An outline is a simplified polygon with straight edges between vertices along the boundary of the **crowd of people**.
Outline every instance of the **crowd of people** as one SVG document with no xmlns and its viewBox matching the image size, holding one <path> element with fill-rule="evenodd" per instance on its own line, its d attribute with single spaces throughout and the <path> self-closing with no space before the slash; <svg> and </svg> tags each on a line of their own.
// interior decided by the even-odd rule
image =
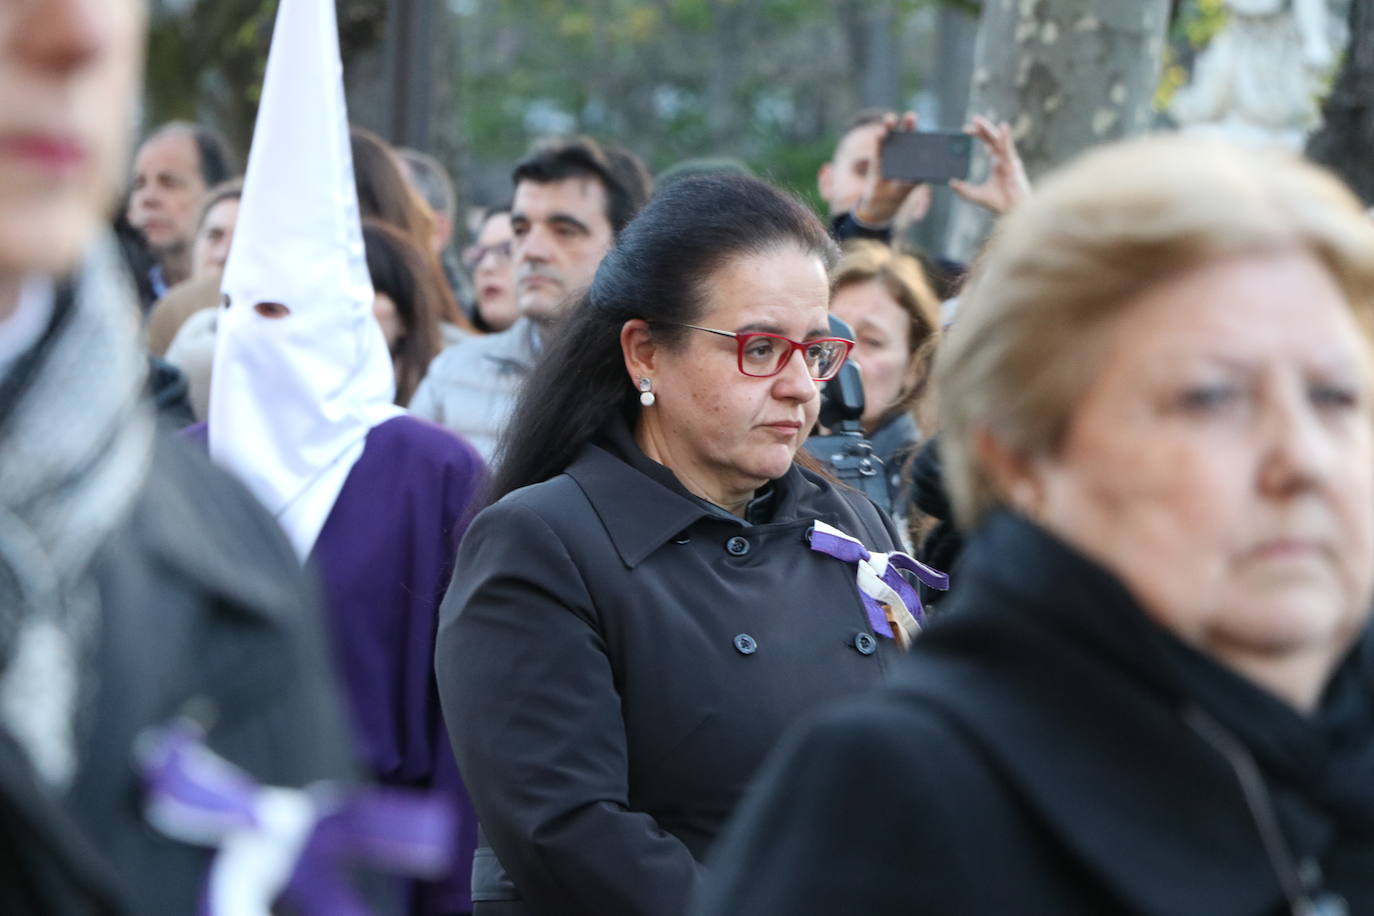
<svg viewBox="0 0 1374 916">
<path fill-rule="evenodd" d="M 183 121 L 153 126 L 129 149 L 147 14 L 146 0 L 43 0 L 0 12 L 0 826 L 0 912 L 15 913 L 795 914 L 1024 913 L 1255 914 L 1374 913 L 1374 221 L 1338 180 L 1299 159 L 1171 135 L 1093 149 L 1031 188 L 1009 127 L 975 116 L 965 129 L 987 160 L 986 178 L 950 186 L 997 221 L 972 265 L 911 246 L 931 187 L 882 175 L 879 152 L 890 133 L 918 129 L 913 113 L 860 111 L 816 175 L 825 218 L 734 158 L 691 159 L 654 175 L 633 151 L 586 136 L 540 138 L 511 170 L 510 198 L 472 204 L 436 159 L 349 124 L 331 0 L 282 0 L 251 147 L 241 159 L 212 128 Z M 850 436 L 876 486 L 851 487 L 815 443 Z M 829 409 L 861 387 L 852 427 L 833 426 Z"/>
</svg>

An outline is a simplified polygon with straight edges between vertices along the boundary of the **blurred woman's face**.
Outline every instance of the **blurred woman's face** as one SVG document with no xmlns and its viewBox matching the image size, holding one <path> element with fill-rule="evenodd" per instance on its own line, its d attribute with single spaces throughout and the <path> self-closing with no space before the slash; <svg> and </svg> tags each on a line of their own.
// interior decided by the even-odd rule
<svg viewBox="0 0 1374 916">
<path fill-rule="evenodd" d="M 75 262 L 93 231 L 107 218 L 125 164 L 131 112 L 140 79 L 145 0 L 46 0 L 0 4 L 0 273 L 63 272 Z"/>
<path fill-rule="evenodd" d="M 736 339 L 688 329 L 681 349 L 663 352 L 654 374 L 655 405 L 645 409 L 645 422 L 650 423 L 659 459 L 673 470 L 690 490 L 725 505 L 733 496 L 746 497 L 769 480 L 783 475 L 815 423 L 819 408 L 818 387 L 800 353 L 794 351 L 781 371 L 773 377 L 752 377 L 740 373 Z M 792 245 L 731 260 L 709 278 L 706 310 L 692 324 L 729 332 L 757 331 L 782 335 L 798 342 L 830 335 L 827 322 L 828 280 L 820 259 Z"/>
<path fill-rule="evenodd" d="M 476 253 L 477 260 L 473 266 L 473 278 L 476 289 L 478 309 L 486 325 L 494 331 L 505 330 L 520 316 L 514 288 L 514 262 L 512 256 L 513 235 L 509 213 L 496 213 L 485 221 L 477 238 Z"/>
<path fill-rule="evenodd" d="M 856 342 L 851 358 L 858 362 L 862 371 L 865 405 L 861 420 L 866 431 L 873 432 L 877 423 L 916 381 L 917 363 L 911 352 L 912 322 L 908 314 L 879 281 L 875 279 L 845 285 L 836 290 L 831 301 L 831 311 L 849 324 L 854 331 Z"/>
<path fill-rule="evenodd" d="M 1151 616 L 1179 636 L 1260 682 L 1279 670 L 1320 670 L 1322 682 L 1368 618 L 1374 575 L 1374 450 L 1371 446 L 1371 354 L 1340 289 L 1318 260 L 1299 252 L 1219 260 L 1163 282 L 1146 292 L 1106 331 L 1101 366 L 1074 414 L 1060 454 L 1034 470 L 1033 516 L 1120 575 Z"/>
</svg>

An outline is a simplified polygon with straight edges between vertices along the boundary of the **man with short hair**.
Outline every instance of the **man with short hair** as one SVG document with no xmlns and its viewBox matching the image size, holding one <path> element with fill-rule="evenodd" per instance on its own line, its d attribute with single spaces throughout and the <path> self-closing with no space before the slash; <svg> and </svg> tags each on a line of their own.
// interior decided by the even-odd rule
<svg viewBox="0 0 1374 916">
<path fill-rule="evenodd" d="M 910 112 L 900 118 L 890 112 L 871 108 L 860 111 L 852 118 L 837 144 L 832 158 L 821 166 L 818 175 L 819 191 L 828 208 L 833 234 L 842 241 L 854 238 L 867 238 L 887 242 L 891 240 L 893 219 L 912 193 L 928 197 L 929 188 L 909 182 L 883 180 L 879 173 L 879 153 L 882 141 L 893 130 L 915 130 L 915 116 Z"/>
<path fill-rule="evenodd" d="M 127 212 L 128 221 L 142 236 L 155 262 L 150 277 L 154 298 L 160 298 L 169 287 L 187 278 L 191 273 L 190 250 L 202 199 L 208 189 L 231 177 L 232 166 L 226 143 L 218 135 L 204 127 L 185 122 L 169 122 L 153 131 L 140 147 L 136 155 Z"/>
<path fill-rule="evenodd" d="M 511 222 L 515 237 L 516 293 L 522 317 L 505 332 L 460 341 L 437 357 L 409 405 L 412 412 L 462 434 L 490 462 L 521 385 L 541 349 L 540 339 L 579 292 L 589 286 L 597 268 L 617 236 L 650 197 L 652 181 L 640 159 L 620 148 L 604 148 L 591 138 L 579 137 L 541 145 L 515 167 Z"/>
</svg>

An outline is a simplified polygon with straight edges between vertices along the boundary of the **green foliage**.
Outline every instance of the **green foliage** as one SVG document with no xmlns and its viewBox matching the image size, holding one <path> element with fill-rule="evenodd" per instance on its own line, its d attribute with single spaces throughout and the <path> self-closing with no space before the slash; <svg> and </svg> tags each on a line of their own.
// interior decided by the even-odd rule
<svg viewBox="0 0 1374 916">
<path fill-rule="evenodd" d="M 433 0 L 452 19 L 458 39 L 456 55 L 457 86 L 444 97 L 457 99 L 458 117 L 443 119 L 458 136 L 439 140 L 446 149 L 462 150 L 466 179 L 490 185 L 485 197 L 501 197 L 508 168 L 539 134 L 555 130 L 587 133 L 634 150 L 656 171 L 684 158 L 723 154 L 743 159 L 761 173 L 814 199 L 815 172 L 832 148 L 840 126 L 858 106 L 858 66 L 847 43 L 861 17 L 885 2 L 900 23 L 939 3 L 976 8 L 974 0 Z M 184 116 L 216 124 L 244 151 L 250 137 L 277 0 L 196 0 L 189 13 L 171 14 L 154 2 L 147 94 L 148 123 Z M 362 52 L 379 52 L 387 19 L 386 0 L 336 0 L 345 67 Z M 908 99 L 921 87 L 923 62 L 908 54 L 897 62 L 895 92 Z"/>
<path fill-rule="evenodd" d="M 1165 48 L 1161 77 L 1154 98 L 1154 106 L 1159 112 L 1167 109 L 1177 91 L 1187 84 L 1192 64 L 1199 52 L 1207 46 L 1229 21 L 1230 14 L 1224 0 L 1183 0 L 1170 30 L 1169 41 Z"/>
</svg>

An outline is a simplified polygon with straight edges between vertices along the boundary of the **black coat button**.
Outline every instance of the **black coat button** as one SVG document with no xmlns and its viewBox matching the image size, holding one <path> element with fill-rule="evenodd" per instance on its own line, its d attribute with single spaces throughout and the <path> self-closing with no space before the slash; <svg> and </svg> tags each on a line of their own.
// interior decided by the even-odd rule
<svg viewBox="0 0 1374 916">
<path fill-rule="evenodd" d="M 746 538 L 739 536 L 735 536 L 728 539 L 725 546 L 728 553 L 734 556 L 743 556 L 749 553 L 751 547 L 750 543 Z"/>
<path fill-rule="evenodd" d="M 748 634 L 739 634 L 734 637 L 733 643 L 738 652 L 744 655 L 750 655 L 755 653 L 757 649 L 757 643 L 755 639 Z"/>
<path fill-rule="evenodd" d="M 855 649 L 861 654 L 867 656 L 871 655 L 876 651 L 877 645 L 875 637 L 866 632 L 860 632 L 855 636 L 853 644 Z"/>
</svg>

